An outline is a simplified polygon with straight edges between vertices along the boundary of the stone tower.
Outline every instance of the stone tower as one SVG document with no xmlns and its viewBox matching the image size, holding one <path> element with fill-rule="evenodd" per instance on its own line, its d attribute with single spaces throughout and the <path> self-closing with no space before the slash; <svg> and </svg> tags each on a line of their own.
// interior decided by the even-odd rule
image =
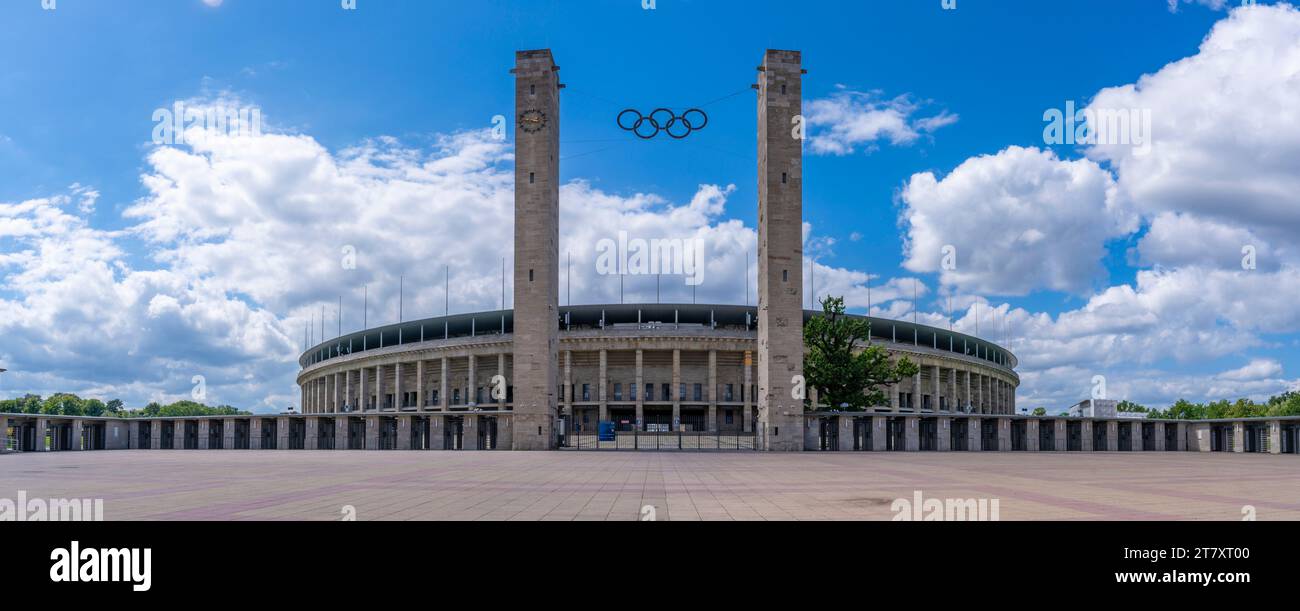
<svg viewBox="0 0 1300 611">
<path fill-rule="evenodd" d="M 803 401 L 792 396 L 795 375 L 802 379 L 803 340 L 802 330 L 802 142 L 795 132 L 802 134 L 801 115 L 801 54 L 797 51 L 767 50 L 758 77 L 758 431 L 761 446 L 774 451 L 801 451 L 803 447 Z"/>
<path fill-rule="evenodd" d="M 558 224 L 559 94 L 558 69 L 549 49 L 516 52 L 516 58 L 515 151 L 514 302 L 513 353 L 514 391 L 513 450 L 542 450 L 556 448 L 557 405 L 558 289 Z"/>
</svg>

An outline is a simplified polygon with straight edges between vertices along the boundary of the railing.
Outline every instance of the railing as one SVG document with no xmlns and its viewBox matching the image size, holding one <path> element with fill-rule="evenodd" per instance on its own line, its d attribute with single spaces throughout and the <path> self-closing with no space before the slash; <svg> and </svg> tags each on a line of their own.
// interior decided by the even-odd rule
<svg viewBox="0 0 1300 611">
<path fill-rule="evenodd" d="M 757 449 L 754 432 L 730 431 L 708 432 L 683 431 L 655 432 L 635 430 L 601 434 L 594 430 L 568 431 L 565 437 L 565 448 L 580 450 L 703 451 L 751 451 Z"/>
</svg>

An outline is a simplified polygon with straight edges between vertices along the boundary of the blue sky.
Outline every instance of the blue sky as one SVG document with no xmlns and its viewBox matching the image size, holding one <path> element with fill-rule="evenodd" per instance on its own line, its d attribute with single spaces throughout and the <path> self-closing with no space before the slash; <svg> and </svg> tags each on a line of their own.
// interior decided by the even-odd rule
<svg viewBox="0 0 1300 611">
<path fill-rule="evenodd" d="M 805 158 L 805 212 L 812 255 L 829 290 L 857 296 L 871 273 L 877 315 L 911 316 L 911 279 L 924 286 L 919 310 L 934 324 L 947 324 L 947 295 L 952 294 L 960 325 L 973 325 L 973 305 L 1000 312 L 1022 363 L 1021 407 L 1061 407 L 1088 394 L 1093 374 L 1107 375 L 1113 393 L 1159 405 L 1177 398 L 1263 397 L 1296 385 L 1298 321 L 1283 305 L 1254 304 L 1255 293 L 1294 298 L 1295 254 L 1276 231 L 1288 228 L 1297 201 L 1272 201 L 1280 216 L 1247 213 L 1267 206 L 1211 197 L 1209 191 L 1285 193 L 1285 173 L 1255 164 L 1204 191 L 1157 170 L 1187 160 L 1219 140 L 1196 130 L 1160 141 L 1149 159 L 1106 148 L 1044 143 L 1043 111 L 1107 98 L 1154 110 L 1155 126 L 1197 124 L 1236 107 L 1279 119 L 1295 91 L 1290 7 L 1265 7 L 1230 17 L 1224 2 L 970 0 L 944 11 L 939 0 L 786 3 L 659 0 L 647 11 L 638 0 L 502 2 L 359 1 L 355 11 L 331 1 L 198 0 L 58 1 L 54 11 L 28 0 L 6 2 L 0 16 L 0 196 L 9 230 L 0 230 L 0 290 L 14 341 L 0 355 L 9 369 L 0 394 L 68 390 L 140 401 L 188 396 L 193 375 L 204 375 L 216 401 L 269 411 L 297 398 L 290 387 L 304 319 L 368 283 L 377 305 L 369 320 L 392 318 L 396 274 L 407 276 L 411 311 L 440 309 L 442 263 L 479 280 L 457 307 L 489 307 L 502 244 L 452 256 L 439 236 L 498 235 L 510 147 L 480 142 L 494 115 L 513 114 L 511 67 L 515 49 L 550 47 L 562 69 L 562 171 L 572 219 L 604 218 L 603 229 L 686 230 L 717 240 L 742 242 L 756 215 L 753 81 L 765 47 L 803 51 L 805 114 L 822 102 Z M 157 146 L 150 142 L 154 111 L 180 101 L 256 105 L 277 137 L 258 151 Z M 330 260 L 351 235 L 401 233 L 400 240 L 356 238 L 382 263 L 345 279 L 314 268 L 281 280 L 252 262 L 291 256 L 252 236 L 296 221 L 338 232 L 303 244 L 297 255 Z M 616 129 L 613 118 L 622 109 L 706 105 L 710 126 L 684 141 L 637 141 Z M 1035 206 L 1041 213 L 1008 240 L 1032 239 L 985 250 L 980 237 L 997 242 L 997 228 L 942 222 L 955 211 L 1005 199 L 1011 191 L 1019 203 L 987 211 L 992 217 Z M 1224 59 L 1201 48 L 1218 23 L 1233 42 L 1257 37 L 1273 56 L 1243 56 L 1247 81 L 1233 89 L 1214 72 Z M 411 227 L 398 219 L 422 208 L 407 188 L 482 194 L 485 202 Z M 1297 135 L 1293 125 L 1235 132 L 1242 150 L 1293 160 Z M 946 275 L 907 245 L 955 243 L 974 266 Z M 341 187 L 309 179 L 311 165 L 268 162 L 296 155 L 348 175 L 355 200 L 333 201 Z M 733 259 L 717 255 L 724 280 L 705 281 L 713 301 L 744 301 Z M 1259 281 L 1232 275 L 1238 241 L 1260 246 Z M 1206 61 L 1136 93 L 1122 89 L 1199 52 Z M 114 312 L 101 346 L 85 347 L 72 328 L 94 335 L 101 307 Z M 575 301 L 606 301 L 609 287 L 584 277 Z M 837 139 L 836 130 L 855 123 L 893 126 Z M 1210 83 L 1218 102 L 1196 109 L 1197 83 Z M 101 274 L 79 280 L 76 258 L 89 256 Z M 1231 245 L 1235 252 L 1188 252 L 1188 243 Z M 1190 189 L 1208 194 L 1185 208 L 1176 194 Z M 203 339 L 166 347 L 166 338 L 196 334 Z M 939 185 L 927 191 L 915 179 L 928 171 Z M 1202 301 L 1208 310 L 1172 309 L 1181 301 Z M 439 158 L 456 169 L 420 174 Z M 297 189 L 231 184 L 247 178 Z M 209 193 L 212 184 L 226 185 L 237 200 Z M 67 323 L 67 334 L 41 330 L 45 322 Z M 684 229 L 672 210 L 694 212 Z M 1250 82 L 1278 95 L 1251 96 Z M 578 235 L 566 250 L 590 248 Z M 1186 283 L 1214 298 L 1188 296 Z M 1141 273 L 1161 274 L 1142 288 Z"/>
</svg>

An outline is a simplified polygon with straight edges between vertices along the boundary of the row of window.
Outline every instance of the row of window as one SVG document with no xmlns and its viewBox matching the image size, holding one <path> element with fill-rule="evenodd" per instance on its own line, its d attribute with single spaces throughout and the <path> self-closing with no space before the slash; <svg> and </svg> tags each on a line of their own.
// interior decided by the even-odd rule
<svg viewBox="0 0 1300 611">
<path fill-rule="evenodd" d="M 656 384 L 647 382 L 644 386 L 643 401 L 672 401 L 672 385 L 668 383 Z M 687 384 L 681 382 L 678 389 L 677 401 L 687 401 L 702 402 L 706 400 L 702 383 Z M 746 394 L 744 385 L 724 384 L 720 386 L 720 400 L 726 402 L 744 402 Z M 626 385 L 627 394 L 625 399 L 624 384 L 616 382 L 612 384 L 612 401 L 637 401 L 638 386 L 634 383 Z M 591 383 L 574 384 L 569 391 L 575 400 L 583 402 L 595 401 Z M 564 402 L 566 396 L 565 389 L 562 384 L 559 388 L 559 399 Z M 750 384 L 749 391 L 751 397 L 755 396 L 756 386 Z"/>
</svg>

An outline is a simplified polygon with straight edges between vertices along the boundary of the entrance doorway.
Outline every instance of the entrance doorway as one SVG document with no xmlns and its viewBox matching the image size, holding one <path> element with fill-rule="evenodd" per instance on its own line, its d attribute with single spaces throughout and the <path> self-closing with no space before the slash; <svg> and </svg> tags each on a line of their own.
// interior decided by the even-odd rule
<svg viewBox="0 0 1300 611">
<path fill-rule="evenodd" d="M 498 436 L 498 419 L 494 416 L 478 417 L 477 438 L 478 443 L 477 448 L 481 450 L 494 450 L 497 448 Z"/>
<path fill-rule="evenodd" d="M 452 416 L 444 419 L 444 425 L 443 429 L 444 437 L 444 449 L 449 450 L 463 450 L 464 421 L 464 417 L 460 416 Z"/>
</svg>

